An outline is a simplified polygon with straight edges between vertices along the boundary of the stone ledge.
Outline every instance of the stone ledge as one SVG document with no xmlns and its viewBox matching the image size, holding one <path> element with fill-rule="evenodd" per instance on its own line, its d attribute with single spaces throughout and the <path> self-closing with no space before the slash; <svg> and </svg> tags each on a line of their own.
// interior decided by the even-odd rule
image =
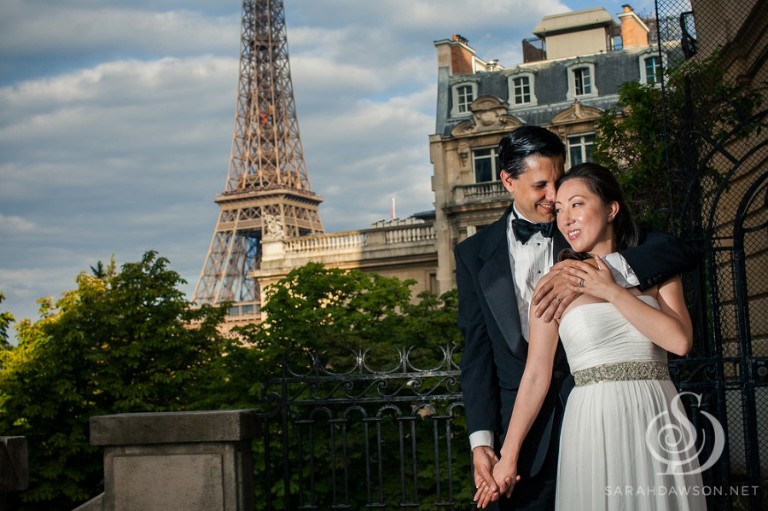
<svg viewBox="0 0 768 511">
<path fill-rule="evenodd" d="M 250 439 L 256 436 L 258 428 L 256 410 L 226 410 L 224 411 L 195 411 L 152 413 L 134 413 L 92 417 L 90 421 L 90 443 L 95 446 L 107 446 L 217 442 L 229 442 Z"/>
</svg>

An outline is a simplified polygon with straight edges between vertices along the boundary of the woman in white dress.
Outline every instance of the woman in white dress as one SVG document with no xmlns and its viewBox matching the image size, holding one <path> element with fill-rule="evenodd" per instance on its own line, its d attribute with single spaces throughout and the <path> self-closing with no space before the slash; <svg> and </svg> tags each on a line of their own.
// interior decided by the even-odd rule
<svg viewBox="0 0 768 511">
<path fill-rule="evenodd" d="M 556 507 L 561 510 L 702 510 L 706 508 L 695 444 L 695 431 L 687 418 L 667 369 L 667 352 L 685 356 L 692 347 L 692 326 L 685 304 L 681 279 L 676 277 L 647 290 L 626 289 L 616 284 L 601 257 L 637 243 L 637 231 L 618 183 L 607 168 L 591 163 L 576 166 L 559 180 L 556 206 L 558 227 L 572 247 L 571 257 L 584 260 L 570 271 L 571 289 L 582 294 L 567 307 L 560 320 L 546 323 L 531 313 L 528 358 L 511 419 L 494 475 L 502 493 L 511 493 L 518 479 L 516 462 L 521 446 L 539 410 L 549 386 L 559 336 L 562 341 L 576 386 L 568 398 L 562 426 L 557 484 Z M 499 496 L 483 486 L 475 496 L 481 508 Z"/>
</svg>

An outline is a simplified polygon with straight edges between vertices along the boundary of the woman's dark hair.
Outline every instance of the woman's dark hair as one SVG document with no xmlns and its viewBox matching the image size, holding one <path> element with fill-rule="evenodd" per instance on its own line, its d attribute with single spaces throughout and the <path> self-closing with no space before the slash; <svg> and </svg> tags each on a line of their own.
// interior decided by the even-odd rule
<svg viewBox="0 0 768 511">
<path fill-rule="evenodd" d="M 610 170 L 596 163 L 584 163 L 574 167 L 556 181 L 556 189 L 569 180 L 580 179 L 586 184 L 590 191 L 599 197 L 606 204 L 616 201 L 619 206 L 619 211 L 613 219 L 615 240 L 618 250 L 637 246 L 639 242 L 639 231 L 632 217 L 631 211 L 618 182 Z M 566 249 L 559 254 L 559 259 L 584 259 L 590 256 Z"/>
<path fill-rule="evenodd" d="M 560 156 L 565 161 L 565 146 L 558 136 L 547 129 L 538 126 L 526 125 L 520 127 L 505 135 L 500 141 L 498 148 L 498 155 L 500 166 L 500 170 L 508 173 L 515 179 L 526 170 L 524 161 L 528 156 L 535 155 L 552 158 Z"/>
</svg>

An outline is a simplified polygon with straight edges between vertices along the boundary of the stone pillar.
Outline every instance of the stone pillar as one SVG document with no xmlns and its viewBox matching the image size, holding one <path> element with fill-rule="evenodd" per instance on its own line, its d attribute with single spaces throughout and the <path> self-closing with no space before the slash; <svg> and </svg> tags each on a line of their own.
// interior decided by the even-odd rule
<svg viewBox="0 0 768 511">
<path fill-rule="evenodd" d="M 28 485 L 28 454 L 26 437 L 6 437 L 0 436 L 0 511 L 8 510 L 7 503 L 7 494 L 18 492 L 26 489 Z"/>
<path fill-rule="evenodd" d="M 253 410 L 236 410 L 232 411 L 211 411 L 126 414 L 92 417 L 90 421 L 90 444 L 104 447 L 104 494 L 83 509 L 162 511 L 172 509 L 182 509 L 192 511 L 249 511 L 253 509 L 254 493 L 251 440 L 257 434 L 257 418 Z"/>
</svg>

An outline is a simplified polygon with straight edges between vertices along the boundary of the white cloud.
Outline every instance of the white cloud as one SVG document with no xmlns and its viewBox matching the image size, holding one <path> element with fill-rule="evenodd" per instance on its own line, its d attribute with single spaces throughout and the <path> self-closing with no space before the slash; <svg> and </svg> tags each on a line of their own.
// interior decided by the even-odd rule
<svg viewBox="0 0 768 511">
<path fill-rule="evenodd" d="M 234 9 L 225 16 L 206 16 L 199 12 L 163 9 L 163 2 L 158 2 L 154 8 L 126 7 L 123 1 L 113 7 L 100 2 L 95 5 L 90 2 L 26 2 L 17 0 L 4 7 L 4 22 L 0 22 L 0 45 L 5 52 L 21 56 L 36 56 L 47 54 L 52 57 L 77 59 L 84 56 L 110 55 L 117 58 L 125 52 L 145 51 L 151 53 L 187 55 L 202 53 L 221 53 L 236 48 L 239 40 L 239 15 Z"/>
<path fill-rule="evenodd" d="M 0 214 L 0 232 L 4 235 L 10 235 L 18 233 L 29 233 L 38 230 L 38 226 L 33 222 L 17 216 L 11 216 Z"/>
</svg>

